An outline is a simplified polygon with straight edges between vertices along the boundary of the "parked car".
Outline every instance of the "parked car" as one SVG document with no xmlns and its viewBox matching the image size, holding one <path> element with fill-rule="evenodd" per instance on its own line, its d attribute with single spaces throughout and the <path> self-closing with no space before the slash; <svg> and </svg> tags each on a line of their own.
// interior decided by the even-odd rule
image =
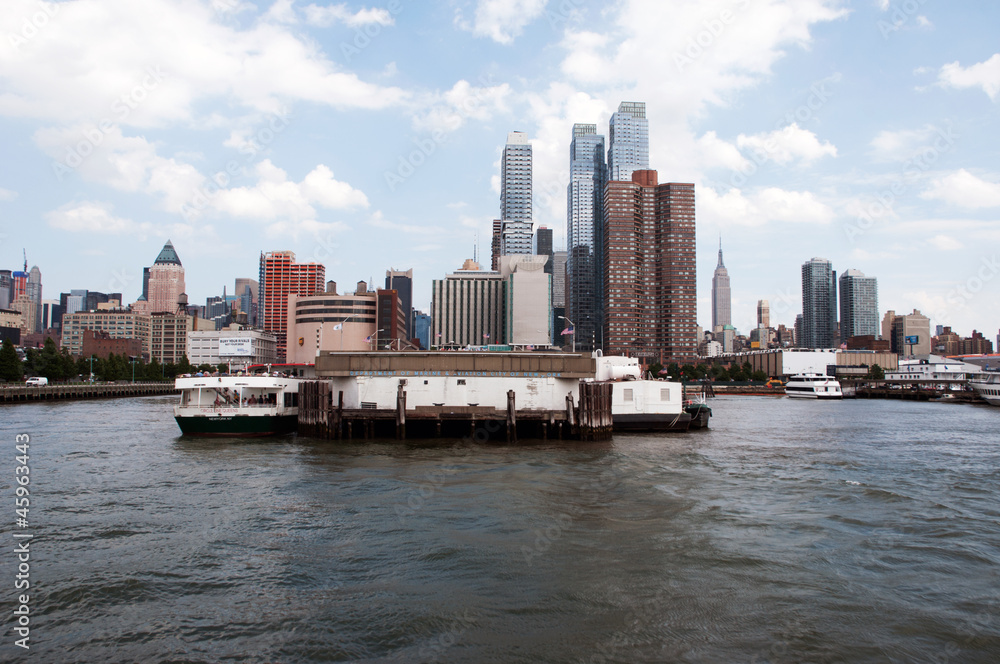
<svg viewBox="0 0 1000 664">
<path fill-rule="evenodd" d="M 26 382 L 26 386 L 43 386 L 48 385 L 48 379 L 44 377 L 29 377 Z"/>
</svg>

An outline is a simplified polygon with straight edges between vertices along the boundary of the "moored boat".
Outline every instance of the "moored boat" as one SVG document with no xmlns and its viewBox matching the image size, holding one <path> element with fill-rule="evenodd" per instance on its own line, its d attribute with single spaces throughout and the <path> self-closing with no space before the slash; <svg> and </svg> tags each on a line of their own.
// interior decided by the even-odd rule
<svg viewBox="0 0 1000 664">
<path fill-rule="evenodd" d="M 971 376 L 968 383 L 971 388 L 983 399 L 989 404 L 995 406 L 1000 406 L 1000 371 L 983 371 L 985 372 L 976 373 Z"/>
<path fill-rule="evenodd" d="M 257 375 L 190 376 L 177 378 L 174 385 L 181 392 L 180 401 L 174 408 L 174 416 L 183 434 L 201 436 L 258 436 L 277 435 L 293 432 L 297 429 L 299 377 Z"/>
<path fill-rule="evenodd" d="M 785 386 L 785 393 L 790 398 L 827 399 L 843 399 L 843 393 L 839 381 L 826 375 L 817 373 L 803 373 L 791 377 Z"/>
</svg>

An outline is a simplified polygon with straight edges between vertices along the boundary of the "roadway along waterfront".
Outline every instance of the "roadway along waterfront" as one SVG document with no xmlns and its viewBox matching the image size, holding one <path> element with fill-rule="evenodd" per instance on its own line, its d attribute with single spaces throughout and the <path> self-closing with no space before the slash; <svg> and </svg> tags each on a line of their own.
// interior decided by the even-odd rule
<svg viewBox="0 0 1000 664">
<path fill-rule="evenodd" d="M 479 445 L 452 440 L 351 443 L 295 437 L 254 440 L 182 439 L 171 413 L 174 397 L 13 404 L 0 407 L 8 450 L 2 493 L 13 503 L 16 434 L 31 434 L 31 659 L 38 662 L 235 661 L 274 662 L 912 662 L 1000 662 L 1000 453 L 996 433 L 1000 409 L 974 405 L 875 400 L 816 401 L 725 396 L 711 400 L 711 429 L 684 434 L 615 436 L 612 442 Z M 8 623 L 0 660 L 21 654 Z M 15 555 L 0 562 L 7 584 L 17 575 Z"/>
</svg>

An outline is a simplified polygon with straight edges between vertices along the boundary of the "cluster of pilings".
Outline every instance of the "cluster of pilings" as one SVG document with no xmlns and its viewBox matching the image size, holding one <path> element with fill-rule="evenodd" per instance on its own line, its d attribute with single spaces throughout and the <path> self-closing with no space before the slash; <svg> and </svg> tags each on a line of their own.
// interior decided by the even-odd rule
<svg viewBox="0 0 1000 664">
<path fill-rule="evenodd" d="M 328 381 L 302 381 L 299 386 L 298 409 L 298 434 L 334 440 L 370 439 L 469 438 L 476 442 L 516 442 L 520 439 L 600 441 L 610 439 L 612 431 L 611 397 L 612 386 L 606 383 L 580 382 L 580 401 L 577 405 L 572 394 L 565 396 L 565 409 L 517 409 L 515 390 L 508 390 L 506 409 L 481 406 L 419 406 L 407 410 L 407 395 L 402 383 L 398 387 L 395 409 L 349 409 L 344 407 L 344 396 L 341 390 L 335 396 Z"/>
<path fill-rule="evenodd" d="M 55 400 L 74 399 L 88 399 L 161 395 L 176 393 L 173 381 L 168 382 L 142 383 L 94 383 L 58 384 L 43 386 L 27 386 L 21 385 L 0 387 L 0 403 Z"/>
</svg>

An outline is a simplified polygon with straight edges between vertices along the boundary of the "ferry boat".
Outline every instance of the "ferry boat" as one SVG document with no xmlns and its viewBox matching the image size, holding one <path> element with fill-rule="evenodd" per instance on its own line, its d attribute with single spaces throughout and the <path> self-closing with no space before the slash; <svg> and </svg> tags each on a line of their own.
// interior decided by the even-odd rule
<svg viewBox="0 0 1000 664">
<path fill-rule="evenodd" d="M 971 376 L 968 384 L 975 392 L 989 404 L 995 406 L 1000 406 L 1000 371 L 985 371 L 987 372 L 976 373 Z"/>
<path fill-rule="evenodd" d="M 296 431 L 298 416 L 298 388 L 301 377 L 288 373 L 302 373 L 293 369 L 282 372 L 272 372 L 226 375 L 182 376 L 175 379 L 175 386 L 180 392 L 180 401 L 174 408 L 174 417 L 184 435 L 207 436 L 263 436 L 284 434 Z"/>
<path fill-rule="evenodd" d="M 843 393 L 839 381 L 826 375 L 817 373 L 805 373 L 792 376 L 785 386 L 786 395 L 790 398 L 831 399 L 843 399 Z"/>
</svg>

